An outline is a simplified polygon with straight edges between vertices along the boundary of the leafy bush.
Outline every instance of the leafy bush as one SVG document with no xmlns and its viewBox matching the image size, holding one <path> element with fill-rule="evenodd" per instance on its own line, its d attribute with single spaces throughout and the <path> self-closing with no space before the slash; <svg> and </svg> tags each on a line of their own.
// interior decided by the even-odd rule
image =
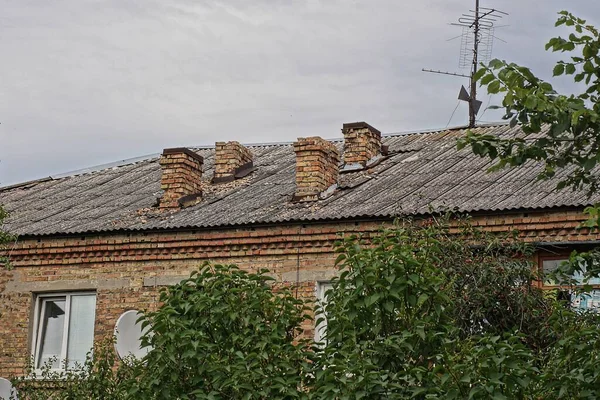
<svg viewBox="0 0 600 400">
<path fill-rule="evenodd" d="M 295 299 L 289 289 L 283 288 L 273 292 L 266 269 L 252 274 L 233 266 L 205 265 L 201 270 L 179 284 L 164 290 L 159 300 L 164 304 L 155 312 L 147 313 L 143 323 L 152 325 L 152 334 L 145 337 L 145 343 L 155 349 L 146 356 L 144 369 L 138 388 L 131 393 L 139 398 L 156 399 L 190 398 L 197 399 L 292 399 L 304 397 L 303 380 L 309 357 L 307 342 L 299 339 L 300 324 L 306 317 L 306 308 L 302 301 Z"/>
<path fill-rule="evenodd" d="M 370 241 L 362 241 L 357 237 L 346 238 L 339 247 L 341 274 L 328 294 L 327 304 L 317 311 L 328 319 L 324 348 L 315 363 L 316 369 L 312 394 L 318 398 L 390 398 L 486 398 L 490 396 L 514 398 L 532 387 L 537 369 L 537 352 L 557 335 L 547 327 L 554 303 L 532 285 L 535 276 L 530 258 L 533 249 L 517 241 L 511 236 L 500 237 L 487 234 L 471 227 L 466 220 L 451 228 L 448 217 L 418 223 L 405 221 L 392 229 L 385 229 Z"/>
<path fill-rule="evenodd" d="M 115 368 L 117 357 L 115 353 L 112 340 L 108 340 L 96 344 L 94 352 L 88 354 L 85 363 L 63 371 L 58 371 L 51 368 L 54 360 L 47 362 L 39 371 L 34 368 L 33 361 L 26 367 L 26 375 L 12 379 L 13 386 L 18 389 L 18 398 L 22 400 L 45 400 L 49 399 L 62 400 L 91 399 L 113 399 L 117 400 L 130 398 L 127 392 L 137 383 L 136 378 L 139 373 L 139 363 L 134 360 L 121 364 L 119 368 Z"/>
</svg>

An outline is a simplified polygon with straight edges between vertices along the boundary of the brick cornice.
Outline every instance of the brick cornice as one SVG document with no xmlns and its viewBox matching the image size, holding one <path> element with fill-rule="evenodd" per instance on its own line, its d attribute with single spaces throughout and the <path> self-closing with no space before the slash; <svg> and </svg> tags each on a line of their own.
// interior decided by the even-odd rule
<svg viewBox="0 0 600 400">
<path fill-rule="evenodd" d="M 61 237 L 21 240 L 10 251 L 11 264 L 16 267 L 46 265 L 53 266 L 96 263 L 171 260 L 203 260 L 227 257 L 252 257 L 270 255 L 292 255 L 299 251 L 303 253 L 324 253 L 331 252 L 340 233 L 369 235 L 381 227 L 381 222 L 346 222 L 303 225 L 274 226 L 270 227 L 167 232 L 144 232 L 114 235 L 102 235 L 65 238 Z M 526 242 L 558 242 L 599 240 L 600 235 L 578 227 L 586 217 L 578 211 L 562 211 L 533 214 L 493 215 L 472 217 L 472 224 L 490 232 L 520 231 L 520 237 Z"/>
<path fill-rule="evenodd" d="M 14 266 L 57 265 L 65 265 L 95 263 L 187 259 L 196 259 L 200 260 L 224 257 L 296 254 L 299 248 L 304 253 L 331 252 L 341 232 L 366 234 L 378 229 L 379 225 L 357 229 L 352 223 L 345 226 L 327 226 L 304 228 L 300 226 L 294 227 L 269 229 L 202 232 L 140 234 L 114 236 L 84 237 L 79 240 L 72 238 L 68 239 L 30 240 L 21 242 L 11 250 L 11 261 Z"/>
</svg>

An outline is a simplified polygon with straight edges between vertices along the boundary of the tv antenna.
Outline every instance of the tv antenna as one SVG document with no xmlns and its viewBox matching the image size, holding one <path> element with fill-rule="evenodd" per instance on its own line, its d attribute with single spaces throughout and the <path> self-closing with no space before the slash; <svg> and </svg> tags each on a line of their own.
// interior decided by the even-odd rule
<svg viewBox="0 0 600 400">
<path fill-rule="evenodd" d="M 482 104 L 477 98 L 476 83 L 474 77 L 477 71 L 478 63 L 482 62 L 486 63 L 490 60 L 493 47 L 494 33 L 495 23 L 508 13 L 492 8 L 479 7 L 480 0 L 475 0 L 475 9 L 461 15 L 456 23 L 450 25 L 462 27 L 462 34 L 452 39 L 461 38 L 461 47 L 459 59 L 459 68 L 470 68 L 470 74 L 463 74 L 422 68 L 422 71 L 432 73 L 462 77 L 469 78 L 469 91 L 462 85 L 459 94 L 458 99 L 469 103 L 469 128 L 475 127 L 476 116 Z"/>
</svg>

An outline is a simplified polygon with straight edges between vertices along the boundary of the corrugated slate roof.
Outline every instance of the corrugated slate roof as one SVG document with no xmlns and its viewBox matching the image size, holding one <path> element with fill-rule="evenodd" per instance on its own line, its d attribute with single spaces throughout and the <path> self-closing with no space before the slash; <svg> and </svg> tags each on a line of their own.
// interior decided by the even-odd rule
<svg viewBox="0 0 600 400">
<path fill-rule="evenodd" d="M 341 174 L 338 188 L 332 196 L 315 202 L 296 203 L 291 200 L 295 190 L 295 155 L 291 143 L 248 145 L 253 154 L 256 170 L 248 176 L 227 184 L 211 185 L 214 151 L 213 147 L 191 148 L 204 157 L 204 193 L 202 202 L 194 206 L 173 212 L 157 212 L 156 203 L 162 193 L 160 186 L 161 169 L 156 156 L 95 171 L 42 180 L 0 189 L 0 202 L 10 214 L 4 228 L 21 235 L 69 234 L 118 230 L 169 229 L 321 220 L 427 214 L 432 209 L 447 208 L 466 212 L 535 209 L 566 206 L 585 206 L 600 201 L 600 195 L 588 198 L 585 193 L 568 190 L 557 192 L 555 188 L 560 175 L 551 181 L 537 181 L 540 166 L 531 162 L 519 168 L 487 173 L 489 162 L 470 153 L 468 149 L 456 150 L 456 139 L 466 133 L 466 128 L 439 131 L 383 136 L 383 143 L 389 146 L 389 157 L 368 171 L 360 171 Z M 505 124 L 474 128 L 478 132 L 503 136 L 516 134 L 520 131 Z M 334 140 L 341 153 L 343 144 L 342 140 Z"/>
</svg>

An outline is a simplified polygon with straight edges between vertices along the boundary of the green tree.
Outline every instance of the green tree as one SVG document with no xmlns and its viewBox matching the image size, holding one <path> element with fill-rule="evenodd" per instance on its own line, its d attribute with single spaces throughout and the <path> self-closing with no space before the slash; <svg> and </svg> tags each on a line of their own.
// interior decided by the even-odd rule
<svg viewBox="0 0 600 400">
<path fill-rule="evenodd" d="M 304 302 L 296 299 L 288 288 L 273 289 L 266 269 L 251 274 L 233 266 L 205 265 L 201 270 L 179 284 L 164 290 L 159 298 L 163 305 L 155 312 L 146 313 L 144 323 L 152 326 L 152 333 L 145 336 L 145 343 L 154 348 L 144 359 L 145 365 L 137 387 L 131 394 L 135 397 L 149 399 L 292 399 L 305 398 L 304 381 L 310 355 L 306 341 L 299 338 L 301 324 L 307 317 Z"/>
<path fill-rule="evenodd" d="M 12 381 L 19 390 L 19 398 L 33 400 L 50 398 L 63 400 L 88 399 L 300 399 L 308 397 L 304 384 L 309 368 L 311 353 L 307 342 L 299 337 L 302 322 L 308 318 L 306 304 L 295 298 L 289 288 L 274 288 L 266 270 L 251 274 L 230 265 L 206 265 L 182 282 L 162 291 L 160 298 L 161 305 L 157 311 L 144 313 L 143 324 L 151 324 L 152 330 L 143 337 L 143 344 L 153 348 L 142 361 L 118 362 L 111 343 L 98 345 L 84 365 L 65 372 L 53 372 L 48 365 L 36 377 L 36 371 L 30 367 L 27 376 Z"/>
<path fill-rule="evenodd" d="M 529 68 L 497 59 L 490 62 L 488 67 L 483 64 L 476 77 L 482 86 L 486 86 L 489 94 L 503 93 L 502 106 L 505 110 L 504 118 L 510 120 L 510 126 L 520 125 L 523 133 L 514 137 L 501 137 L 471 132 L 459 142 L 459 148 L 470 146 L 474 153 L 494 161 L 493 169 L 522 165 L 530 160 L 543 163 L 544 167 L 538 175 L 543 179 L 553 177 L 559 169 L 568 168 L 569 174 L 558 183 L 559 189 L 567 186 L 580 189 L 587 189 L 589 193 L 597 191 L 600 180 L 596 166 L 600 160 L 600 38 L 598 29 L 566 11 L 560 11 L 556 26 L 566 25 L 572 30 L 568 38 L 554 37 L 546 44 L 546 50 L 571 54 L 568 60 L 557 62 L 553 69 L 553 76 L 570 75 L 583 91 L 568 95 L 557 93 L 551 84 L 534 75 Z"/>
<path fill-rule="evenodd" d="M 429 390 L 427 376 L 453 329 L 448 308 L 450 301 L 447 290 L 443 290 L 446 281 L 443 270 L 433 261 L 441 255 L 433 229 L 417 230 L 409 228 L 385 229 L 370 242 L 364 243 L 356 236 L 348 237 L 340 244 L 338 261 L 341 271 L 339 279 L 333 281 L 333 289 L 327 293 L 327 304 L 317 312 L 328 317 L 328 321 L 324 339 L 326 343 L 315 363 L 314 397 L 320 399 L 352 399 L 409 398 L 416 393 Z"/>
<path fill-rule="evenodd" d="M 520 124 L 521 133 L 513 136 L 499 136 L 470 132 L 457 142 L 459 149 L 469 146 L 476 155 L 489 158 L 493 163 L 491 171 L 509 167 L 516 167 L 532 161 L 542 164 L 538 177 L 542 179 L 552 178 L 561 170 L 567 171 L 557 183 L 557 189 L 569 188 L 587 191 L 588 195 L 597 193 L 600 183 L 600 64 L 600 35 L 598 29 L 566 11 L 560 11 L 556 26 L 567 26 L 570 31 L 568 38 L 558 37 L 551 38 L 545 46 L 546 50 L 570 54 L 568 59 L 559 61 L 552 68 L 553 76 L 569 75 L 582 91 L 567 95 L 557 93 L 551 84 L 535 76 L 529 68 L 497 59 L 479 69 L 476 78 L 492 94 L 503 93 L 502 107 L 505 111 L 504 119 L 510 120 L 510 127 Z M 573 253 L 570 261 L 559 268 L 557 280 L 568 285 L 574 272 L 585 273 L 587 279 L 600 276 L 600 251 L 596 250 L 582 254 Z M 590 228 L 598 228 L 600 224 L 600 204 L 584 209 L 590 218 L 583 224 Z"/>
<path fill-rule="evenodd" d="M 325 342 L 316 359 L 312 394 L 316 399 L 495 398 L 523 398 L 534 393 L 541 353 L 560 336 L 550 325 L 554 302 L 531 284 L 535 277 L 529 257 L 533 250 L 510 237 L 496 237 L 472 228 L 467 222 L 451 228 L 448 219 L 443 218 L 420 224 L 408 221 L 392 229 L 385 230 L 367 243 L 354 236 L 341 242 L 339 258 L 341 273 L 328 294 L 327 304 L 317 311 L 328 318 Z"/>
</svg>

